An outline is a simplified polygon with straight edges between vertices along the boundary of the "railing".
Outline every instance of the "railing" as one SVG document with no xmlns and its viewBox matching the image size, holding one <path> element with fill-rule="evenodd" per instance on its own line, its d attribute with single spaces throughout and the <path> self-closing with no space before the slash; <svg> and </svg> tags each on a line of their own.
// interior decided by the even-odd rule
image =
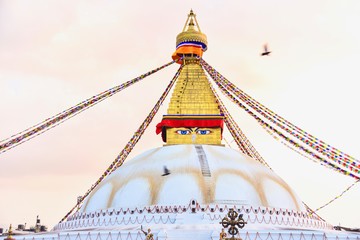
<svg viewBox="0 0 360 240">
<path fill-rule="evenodd" d="M 243 218 L 250 224 L 257 224 L 265 227 L 274 226 L 281 228 L 285 228 L 320 229 L 333 229 L 333 226 L 320 219 L 316 216 L 306 212 L 277 208 L 257 207 L 233 205 L 219 204 L 201 205 L 196 203 L 185 206 L 178 205 L 176 206 L 155 206 L 139 208 L 126 208 L 102 210 L 89 213 L 77 213 L 71 216 L 65 221 L 56 225 L 53 230 L 65 230 L 84 229 L 98 227 L 123 226 L 133 225 L 156 224 L 175 224 L 178 217 L 185 213 L 203 214 L 203 225 L 205 220 L 210 224 L 218 223 L 227 213 L 231 207 L 239 213 L 243 214 Z"/>
</svg>

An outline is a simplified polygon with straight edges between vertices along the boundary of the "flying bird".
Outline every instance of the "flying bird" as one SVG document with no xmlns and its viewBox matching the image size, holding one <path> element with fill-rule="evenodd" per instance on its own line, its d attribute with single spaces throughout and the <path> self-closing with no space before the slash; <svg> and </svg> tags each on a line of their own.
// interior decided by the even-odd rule
<svg viewBox="0 0 360 240">
<path fill-rule="evenodd" d="M 269 56 L 271 52 L 272 51 L 268 51 L 268 47 L 267 44 L 264 44 L 264 50 L 261 54 L 261 56 Z"/>
<path fill-rule="evenodd" d="M 164 173 L 160 176 L 166 176 L 170 174 L 170 173 L 169 169 L 165 166 L 164 167 Z"/>
</svg>

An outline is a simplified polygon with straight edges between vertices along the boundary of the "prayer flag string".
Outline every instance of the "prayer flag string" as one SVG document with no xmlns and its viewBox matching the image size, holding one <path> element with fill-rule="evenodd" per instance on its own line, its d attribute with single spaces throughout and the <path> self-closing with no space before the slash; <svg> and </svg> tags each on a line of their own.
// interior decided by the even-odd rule
<svg viewBox="0 0 360 240">
<path fill-rule="evenodd" d="M 339 195 L 338 195 L 331 200 L 325 204 L 318 208 L 313 211 L 311 211 L 311 214 L 313 214 L 325 207 L 332 203 L 333 202 L 341 197 L 347 192 L 356 184 L 360 182 L 360 179 L 358 180 L 353 183 L 348 187 Z"/>
<path fill-rule="evenodd" d="M 250 152 L 248 150 L 244 144 L 244 142 L 240 140 L 240 138 L 238 135 L 234 125 L 232 123 L 232 117 L 231 119 L 227 116 L 229 115 L 227 109 L 223 106 L 223 102 L 221 100 L 218 96 L 210 81 L 209 82 L 210 86 L 212 91 L 216 98 L 216 100 L 219 106 L 220 112 L 223 116 L 224 114 L 224 120 L 227 127 L 234 140 L 238 146 L 241 152 L 246 155 L 250 157 L 252 157 Z"/>
<path fill-rule="evenodd" d="M 60 223 L 67 219 L 68 216 L 73 213 L 74 209 L 80 209 L 80 205 L 82 204 L 84 200 L 102 181 L 119 167 L 123 164 L 127 157 L 133 149 L 153 119 L 171 89 L 176 81 L 180 73 L 183 68 L 182 64 L 166 88 L 164 92 L 142 124 L 140 126 L 129 141 L 122 150 L 116 158 L 104 172 L 101 176 L 81 198 L 75 206 L 61 219 Z"/>
<path fill-rule="evenodd" d="M 172 61 L 160 67 L 150 71 L 138 77 L 126 82 L 122 84 L 109 89 L 103 92 L 85 100 L 78 104 L 70 108 L 63 111 L 56 115 L 46 119 L 43 121 L 25 130 L 13 135 L 10 137 L 0 141 L 0 154 L 9 150 L 39 135 L 45 132 L 67 120 L 73 117 L 83 111 L 108 98 L 145 78 L 174 63 L 176 61 Z"/>
<path fill-rule="evenodd" d="M 224 116 L 224 120 L 227 127 L 239 148 L 244 154 L 258 161 L 262 164 L 266 166 L 270 169 L 271 169 L 267 162 L 263 159 L 259 153 L 254 147 L 243 132 L 242 131 L 238 125 L 234 120 L 230 114 L 220 98 L 219 97 L 209 80 L 209 83 L 212 91 L 216 98 L 216 100 L 219 105 L 220 111 Z"/>
<path fill-rule="evenodd" d="M 316 138 L 292 124 L 270 110 L 252 98 L 226 79 L 219 73 L 209 65 L 205 61 L 201 59 L 201 64 L 207 68 L 206 70 L 212 72 L 215 77 L 219 78 L 219 81 L 223 84 L 225 88 L 234 93 L 237 97 L 264 117 L 272 123 L 276 125 L 284 130 L 289 134 L 302 141 L 308 146 L 312 148 L 326 157 L 335 161 L 340 165 L 344 166 L 354 173 L 360 173 L 360 162 L 354 158 L 348 155 Z M 286 127 L 290 125 L 290 129 Z"/>
<path fill-rule="evenodd" d="M 349 165 L 347 164 L 342 164 L 345 162 L 340 162 L 333 159 L 329 155 L 325 155 L 330 159 L 325 159 L 317 154 L 316 154 L 289 137 L 266 122 L 254 113 L 247 107 L 238 100 L 237 97 L 241 100 L 243 100 L 237 93 L 239 92 L 233 89 L 239 89 L 232 84 L 214 69 L 204 61 L 200 60 L 201 64 L 213 79 L 218 86 L 220 90 L 234 102 L 243 109 L 254 118 L 263 126 L 267 128 L 271 131 L 275 133 L 280 137 L 285 140 L 291 145 L 306 153 L 315 159 L 329 166 L 334 170 L 355 178 L 358 179 L 360 178 L 360 171 L 358 167 L 354 164 Z M 248 105 L 251 107 L 263 116 L 266 117 L 266 115 L 262 114 L 252 105 Z M 282 125 L 278 124 L 274 124 L 278 127 L 285 129 Z M 272 123 L 277 123 L 271 120 L 273 119 L 265 118 Z M 287 134 L 293 135 L 291 131 L 286 131 Z M 315 149 L 318 153 L 323 153 L 317 149 Z"/>
</svg>

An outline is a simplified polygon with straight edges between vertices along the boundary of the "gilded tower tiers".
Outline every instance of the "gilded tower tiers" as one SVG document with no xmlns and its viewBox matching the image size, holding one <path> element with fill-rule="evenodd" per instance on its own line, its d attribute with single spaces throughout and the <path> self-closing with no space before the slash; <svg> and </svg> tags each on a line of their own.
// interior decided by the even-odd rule
<svg viewBox="0 0 360 240">
<path fill-rule="evenodd" d="M 179 63 L 184 65 L 174 89 L 166 115 L 163 116 L 163 120 L 157 126 L 157 133 L 162 133 L 163 141 L 169 144 L 208 144 L 219 145 L 221 144 L 223 124 L 223 117 L 220 113 L 219 106 L 213 93 L 210 84 L 204 71 L 199 62 L 199 59 L 207 48 L 207 40 L 206 35 L 201 32 L 194 13 L 191 10 L 183 30 L 177 37 L 176 45 L 177 49 L 171 57 Z"/>
</svg>

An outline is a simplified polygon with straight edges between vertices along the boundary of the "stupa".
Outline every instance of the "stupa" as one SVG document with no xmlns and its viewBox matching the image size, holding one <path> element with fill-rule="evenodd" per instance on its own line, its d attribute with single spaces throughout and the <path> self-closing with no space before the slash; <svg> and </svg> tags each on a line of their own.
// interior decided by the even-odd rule
<svg viewBox="0 0 360 240">
<path fill-rule="evenodd" d="M 15 236 L 16 239 L 32 240 L 49 239 L 75 240 L 164 239 L 194 239 L 198 240 L 225 239 L 223 227 L 220 223 L 230 210 L 240 213 L 247 225 L 236 234 L 236 239 L 312 239 L 360 239 L 360 234 L 334 230 L 333 226 L 309 210 L 292 188 L 269 168 L 244 153 L 225 147 L 222 143 L 222 136 L 224 125 L 224 113 L 205 72 L 199 62 L 207 47 L 207 37 L 201 31 L 195 15 L 191 10 L 183 30 L 176 38 L 176 50 L 172 57 L 182 68 L 177 81 L 166 113 L 156 127 L 156 133 L 161 135 L 164 145 L 147 151 L 127 161 L 114 171 L 85 198 L 80 209 L 55 226 L 50 232 L 23 236 Z"/>
</svg>

